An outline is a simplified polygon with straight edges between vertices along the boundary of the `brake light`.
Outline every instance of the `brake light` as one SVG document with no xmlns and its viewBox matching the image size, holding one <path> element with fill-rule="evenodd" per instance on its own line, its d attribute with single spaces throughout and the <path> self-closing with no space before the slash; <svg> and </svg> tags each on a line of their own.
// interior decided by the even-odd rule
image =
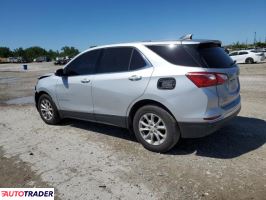
<svg viewBox="0 0 266 200">
<path fill-rule="evenodd" d="M 226 82 L 228 78 L 226 74 L 221 73 L 207 72 L 190 72 L 185 75 L 199 88 L 204 87 L 208 87 L 222 84 Z"/>
</svg>

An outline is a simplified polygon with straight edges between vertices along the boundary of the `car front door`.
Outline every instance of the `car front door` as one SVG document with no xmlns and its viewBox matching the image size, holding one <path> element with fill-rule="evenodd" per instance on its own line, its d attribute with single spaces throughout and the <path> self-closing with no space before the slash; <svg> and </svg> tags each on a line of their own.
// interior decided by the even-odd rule
<svg viewBox="0 0 266 200">
<path fill-rule="evenodd" d="M 137 49 L 130 47 L 115 47 L 103 49 L 102 54 L 96 69 L 96 73 L 93 79 L 92 86 L 92 90 L 94 109 L 95 119 L 99 121 L 121 126 L 125 126 L 125 118 L 128 107 L 132 102 L 143 94 L 151 76 L 153 69 L 142 54 Z"/>
<path fill-rule="evenodd" d="M 232 60 L 236 61 L 236 63 L 239 63 L 240 60 L 239 59 L 238 52 L 233 52 L 228 55 L 232 58 Z"/>
<path fill-rule="evenodd" d="M 59 103 L 60 110 L 62 114 L 69 117 L 84 118 L 88 118 L 88 119 L 93 117 L 93 107 L 91 90 L 92 82 L 92 78 L 97 60 L 100 53 L 100 50 L 94 50 L 83 53 L 72 61 L 64 68 L 64 74 L 66 75 L 60 78 L 56 87 L 57 98 Z"/>
</svg>

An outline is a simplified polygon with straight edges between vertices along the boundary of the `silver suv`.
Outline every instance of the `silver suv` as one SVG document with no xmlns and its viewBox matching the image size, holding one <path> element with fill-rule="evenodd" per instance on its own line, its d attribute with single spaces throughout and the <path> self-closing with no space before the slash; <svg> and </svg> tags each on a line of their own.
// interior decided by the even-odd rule
<svg viewBox="0 0 266 200">
<path fill-rule="evenodd" d="M 185 39 L 185 40 L 157 42 L 143 42 L 119 44 L 95 47 L 88 49 L 77 56 L 62 69 L 57 70 L 55 74 L 51 74 L 40 77 L 36 86 L 35 101 L 41 117 L 47 124 L 57 124 L 62 118 L 73 118 L 113 125 L 130 129 L 135 133 L 137 139 L 147 149 L 157 152 L 165 152 L 172 148 L 181 138 L 193 138 L 202 137 L 214 132 L 230 119 L 238 114 L 240 110 L 240 99 L 239 68 L 221 47 L 221 42 L 214 40 L 200 40 Z"/>
</svg>

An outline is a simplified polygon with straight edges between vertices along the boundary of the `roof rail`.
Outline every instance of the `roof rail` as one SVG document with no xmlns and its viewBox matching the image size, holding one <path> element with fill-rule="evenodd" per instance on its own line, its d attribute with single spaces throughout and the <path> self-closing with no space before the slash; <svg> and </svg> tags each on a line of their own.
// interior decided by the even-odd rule
<svg viewBox="0 0 266 200">
<path fill-rule="evenodd" d="M 181 37 L 180 36 L 180 40 L 192 40 L 192 38 L 193 34 L 187 34 Z"/>
</svg>

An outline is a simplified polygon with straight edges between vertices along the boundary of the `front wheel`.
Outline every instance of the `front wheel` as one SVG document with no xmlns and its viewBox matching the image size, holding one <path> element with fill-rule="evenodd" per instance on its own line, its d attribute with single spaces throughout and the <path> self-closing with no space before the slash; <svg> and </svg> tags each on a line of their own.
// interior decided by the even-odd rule
<svg viewBox="0 0 266 200">
<path fill-rule="evenodd" d="M 59 123 L 60 119 L 60 117 L 57 110 L 56 106 L 49 95 L 45 94 L 44 94 L 42 95 L 41 95 L 38 101 L 38 110 L 40 114 L 40 115 L 44 122 L 51 125 L 55 125 L 55 124 Z"/>
<path fill-rule="evenodd" d="M 162 108 L 154 105 L 146 105 L 148 106 L 141 107 L 136 113 L 133 120 L 133 128 L 136 136 L 139 142 L 147 149 L 156 152 L 166 152 L 172 148 L 178 141 L 180 137 L 180 132 L 176 121 L 171 114 Z"/>
</svg>

